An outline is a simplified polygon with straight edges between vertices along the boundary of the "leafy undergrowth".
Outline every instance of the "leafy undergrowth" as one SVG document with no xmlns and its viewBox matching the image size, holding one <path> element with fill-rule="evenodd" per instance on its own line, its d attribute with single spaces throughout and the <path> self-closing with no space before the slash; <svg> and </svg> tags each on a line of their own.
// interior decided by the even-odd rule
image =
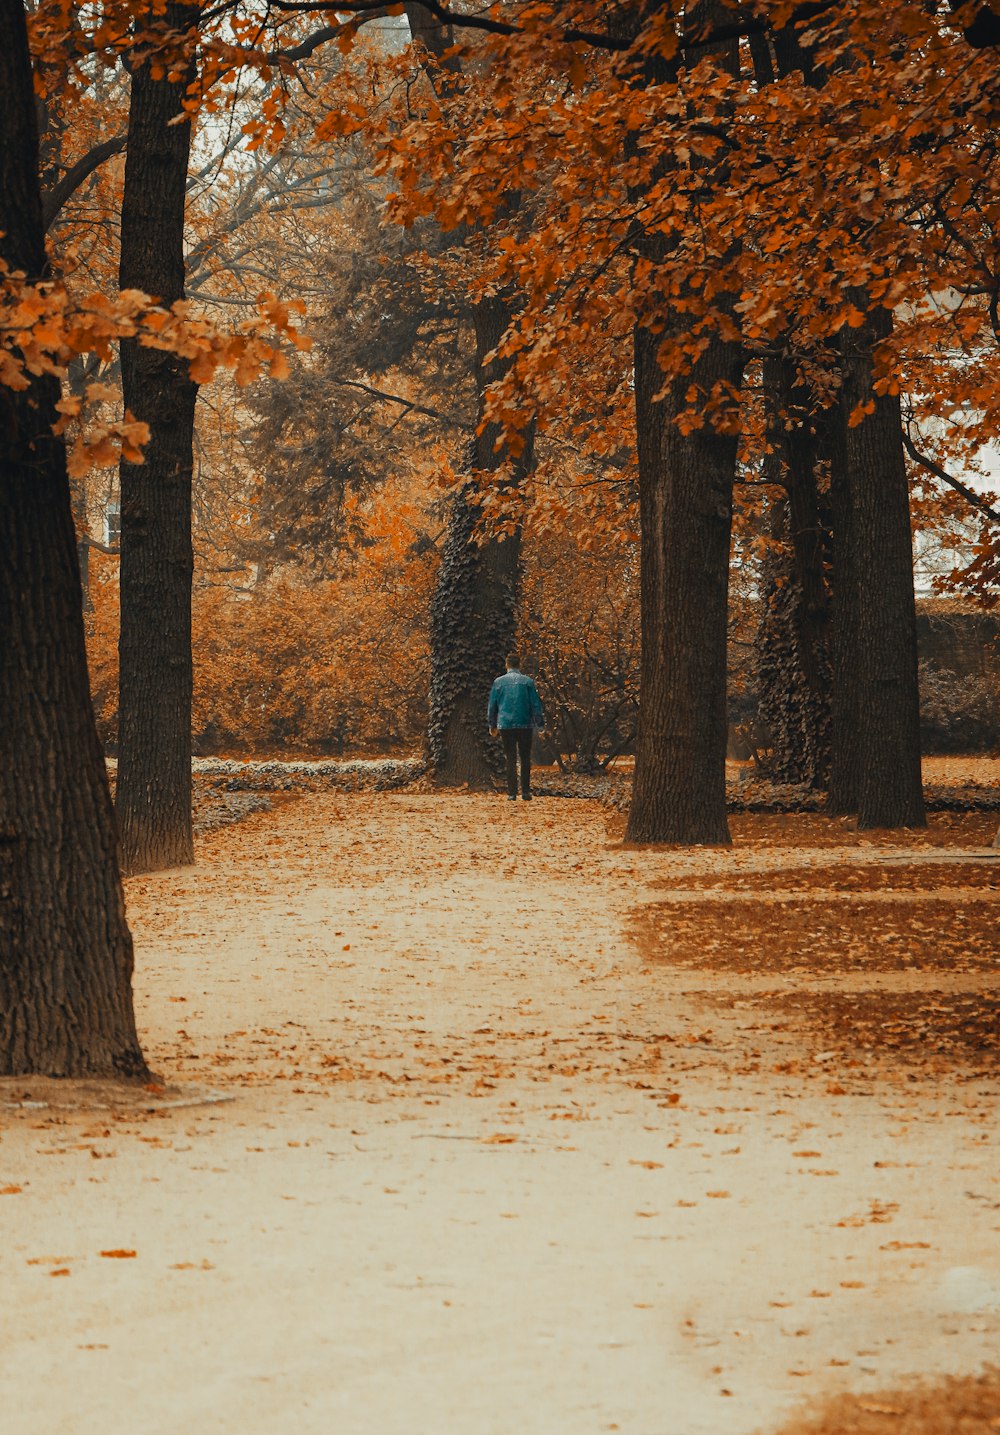
<svg viewBox="0 0 1000 1435">
<path fill-rule="evenodd" d="M 995 1435 L 1000 1428 L 1000 1372 L 990 1370 L 974 1376 L 951 1377 L 933 1384 L 917 1383 L 874 1394 L 846 1394 L 835 1398 L 816 1411 L 797 1415 L 781 1427 L 775 1435 Z"/>
</svg>

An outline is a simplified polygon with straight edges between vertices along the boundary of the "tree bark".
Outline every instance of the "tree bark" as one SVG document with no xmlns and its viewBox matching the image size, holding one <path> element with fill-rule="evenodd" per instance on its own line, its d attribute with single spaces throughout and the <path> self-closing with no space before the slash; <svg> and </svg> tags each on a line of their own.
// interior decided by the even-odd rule
<svg viewBox="0 0 1000 1435">
<path fill-rule="evenodd" d="M 191 799 L 191 712 L 193 677 L 191 635 L 193 425 L 197 390 L 184 359 L 124 339 L 120 345 L 125 406 L 151 429 L 143 465 L 121 462 L 121 587 L 119 761 L 116 798 L 126 870 L 133 873 L 193 863 Z M 184 296 L 184 222 L 191 125 L 182 108 L 186 81 L 153 80 L 148 62 L 133 72 L 121 231 L 120 286 L 141 289 L 168 306 Z M 193 24 L 198 11 L 189 5 L 167 5 L 166 24 L 181 32 Z"/>
<path fill-rule="evenodd" d="M 886 309 L 869 309 L 864 327 L 844 334 L 842 348 L 844 410 L 849 417 L 861 403 L 873 406 L 858 424 L 847 426 L 845 441 L 857 598 L 858 742 L 860 753 L 858 828 L 920 827 L 926 824 L 922 791 L 917 650 L 909 492 L 902 442 L 899 396 L 873 394 L 874 348 L 891 334 L 892 316 Z"/>
<path fill-rule="evenodd" d="M 491 683 L 504 669 L 504 656 L 513 646 L 521 579 L 521 532 L 518 524 L 506 538 L 476 542 L 475 534 L 479 507 L 469 502 L 479 487 L 475 475 L 494 472 L 511 462 L 510 484 L 516 486 L 533 467 L 533 434 L 526 434 L 523 450 L 515 457 L 497 447 L 498 429 L 491 423 L 478 432 L 469 452 L 473 475 L 453 498 L 438 584 L 432 605 L 430 714 L 428 732 L 429 769 L 437 785 L 492 789 L 503 764 L 496 741 L 490 738 L 486 725 L 486 705 Z M 496 348 L 511 318 L 507 303 L 493 296 L 474 305 L 479 416 L 482 420 L 487 386 L 502 374 L 505 361 L 497 357 L 487 366 L 484 356 Z"/>
<path fill-rule="evenodd" d="M 920 768 L 919 707 L 910 515 L 899 397 L 874 395 L 874 350 L 892 331 L 892 313 L 872 306 L 864 290 L 855 290 L 852 301 L 868 317 L 864 326 L 839 333 L 842 386 L 839 408 L 831 416 L 831 502 L 833 517 L 832 753 L 828 808 L 832 813 L 858 812 L 858 828 L 925 825 Z M 820 88 L 829 77 L 793 25 L 773 36 L 779 72 L 785 76 L 800 69 L 807 84 Z M 873 409 L 852 427 L 850 417 L 862 403 Z M 839 66 L 853 66 L 855 58 L 847 50 L 838 55 Z"/>
<path fill-rule="evenodd" d="M 760 715 L 772 738 L 771 775 L 776 781 L 802 783 L 821 789 L 827 785 L 830 763 L 830 716 L 829 591 L 824 571 L 830 542 L 828 503 L 820 493 L 821 473 L 828 463 L 824 442 L 829 426 L 823 415 L 816 414 L 808 392 L 796 382 L 794 362 L 786 356 L 765 361 L 764 373 L 775 471 L 773 478 L 786 492 L 772 513 L 772 535 L 782 547 L 768 560 L 764 612 L 757 637 L 757 662 Z"/>
<path fill-rule="evenodd" d="M 114 817 L 91 705 L 85 654 L 80 581 L 64 446 L 52 433 L 59 385 L 48 377 L 34 379 L 24 393 L 0 388 L 0 706 L 0 1075 L 25 1075 L 144 1077 L 148 1074 L 135 1029 L 131 987 L 133 952 L 124 912 Z M 0 260 L 35 284 L 46 275 L 32 76 L 22 0 L 0 0 Z"/>
<path fill-rule="evenodd" d="M 725 797 L 725 757 L 727 744 L 726 671 L 729 561 L 737 438 L 706 427 L 684 435 L 676 418 L 689 407 L 685 394 L 692 383 L 709 390 L 718 379 L 737 386 L 744 362 L 739 347 L 713 338 L 688 377 L 672 385 L 663 399 L 653 398 L 664 382 L 658 359 L 659 336 L 638 327 L 635 336 L 635 380 L 641 529 L 640 605 L 642 626 L 639 717 L 633 792 L 625 841 L 694 844 L 729 844 Z"/>
<path fill-rule="evenodd" d="M 704 350 L 686 375 L 666 387 L 658 357 L 662 336 L 640 321 L 634 333 L 636 419 L 641 531 L 641 663 L 638 729 L 633 790 L 625 841 L 689 844 L 729 844 L 725 799 L 725 761 L 728 733 L 726 703 L 729 568 L 737 435 L 717 431 L 710 422 L 685 434 L 676 421 L 691 406 L 686 396 L 692 385 L 708 396 L 718 384 L 739 388 L 745 359 L 741 346 L 707 334 Z M 656 264 L 668 256 L 661 238 L 643 234 L 637 242 L 641 255 Z M 717 9 L 713 1 L 695 7 L 697 24 L 711 23 Z M 667 333 L 679 333 L 677 315 L 660 315 Z M 645 83 L 665 79 L 653 61 L 641 81 Z M 727 46 L 729 64 L 738 65 L 736 46 Z"/>
<path fill-rule="evenodd" d="M 847 414 L 843 391 L 839 403 L 832 408 L 830 421 L 831 445 L 832 581 L 831 638 L 832 691 L 831 696 L 831 771 L 825 810 L 832 815 L 850 815 L 858 812 L 862 767 L 859 739 L 860 693 L 857 655 L 860 599 L 855 534 L 857 519 L 852 502 L 847 453 Z"/>
</svg>

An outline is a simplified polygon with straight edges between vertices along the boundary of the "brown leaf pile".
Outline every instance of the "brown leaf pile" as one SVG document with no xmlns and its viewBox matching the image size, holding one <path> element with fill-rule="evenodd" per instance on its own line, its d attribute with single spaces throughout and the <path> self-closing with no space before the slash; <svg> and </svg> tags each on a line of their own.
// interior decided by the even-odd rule
<svg viewBox="0 0 1000 1435">
<path fill-rule="evenodd" d="M 648 955 L 676 966 L 760 974 L 845 971 L 909 971 L 958 973 L 995 968 L 1000 952 L 995 903 L 910 899 L 905 904 L 868 900 L 859 894 L 854 900 L 705 898 L 697 901 L 663 903 L 647 909 L 638 920 L 648 931 Z"/>
</svg>

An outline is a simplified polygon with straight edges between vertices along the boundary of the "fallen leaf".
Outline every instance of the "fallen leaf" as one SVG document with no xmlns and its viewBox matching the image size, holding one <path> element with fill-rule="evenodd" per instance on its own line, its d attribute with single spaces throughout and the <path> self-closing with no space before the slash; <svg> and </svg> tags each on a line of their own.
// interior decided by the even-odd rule
<svg viewBox="0 0 1000 1435">
<path fill-rule="evenodd" d="M 100 1255 L 105 1258 L 121 1259 L 136 1258 L 136 1251 L 133 1249 L 115 1248 L 117 1249 L 101 1250 Z"/>
</svg>

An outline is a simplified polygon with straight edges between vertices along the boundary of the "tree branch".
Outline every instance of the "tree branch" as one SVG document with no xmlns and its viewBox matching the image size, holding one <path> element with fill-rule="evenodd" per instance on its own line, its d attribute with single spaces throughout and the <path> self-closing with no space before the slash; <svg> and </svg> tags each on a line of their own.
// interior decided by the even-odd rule
<svg viewBox="0 0 1000 1435">
<path fill-rule="evenodd" d="M 89 548 L 95 549 L 100 552 L 112 556 L 119 556 L 120 552 L 119 547 L 107 545 L 100 541 L 92 537 L 89 533 L 85 533 L 78 540 L 79 543 Z"/>
<path fill-rule="evenodd" d="M 378 390 L 360 381 L 344 379 L 334 379 L 333 382 L 345 387 L 356 389 L 380 400 L 396 404 L 408 411 L 432 418 L 464 431 L 475 431 L 476 425 L 430 407 L 418 404 L 388 392 Z"/>
<path fill-rule="evenodd" d="M 914 444 L 907 430 L 902 428 L 902 439 L 904 447 L 912 459 L 933 475 L 964 497 L 969 504 L 993 522 L 1000 525 L 1000 512 L 991 507 L 987 502 L 962 482 L 952 476 L 932 459 L 918 450 Z"/>
<path fill-rule="evenodd" d="M 458 11 L 440 0 L 410 0 L 410 4 L 419 6 L 442 24 L 502 36 L 510 37 L 531 33 L 515 21 L 504 21 L 490 15 Z M 688 54 L 715 47 L 725 42 L 766 32 L 771 28 L 766 16 L 748 15 L 724 24 L 687 31 L 679 46 L 680 53 Z M 634 39 L 607 31 L 594 31 L 569 25 L 556 28 L 557 37 L 562 44 L 582 44 L 594 49 L 616 53 L 626 53 L 634 48 Z M 337 11 L 357 18 L 346 21 L 337 33 L 376 14 L 384 14 L 391 8 L 382 0 L 344 0 L 336 6 Z M 791 25 L 806 24 L 842 4 L 842 0 L 805 0 L 792 12 Z M 272 9 L 285 13 L 329 12 L 329 0 L 270 0 Z M 230 9 L 232 0 L 225 0 L 205 17 L 214 18 Z"/>
<path fill-rule="evenodd" d="M 123 133 L 97 145 L 67 170 L 57 182 L 43 193 L 43 223 L 47 232 L 67 201 L 95 170 L 113 156 L 125 150 L 127 136 Z"/>
</svg>

